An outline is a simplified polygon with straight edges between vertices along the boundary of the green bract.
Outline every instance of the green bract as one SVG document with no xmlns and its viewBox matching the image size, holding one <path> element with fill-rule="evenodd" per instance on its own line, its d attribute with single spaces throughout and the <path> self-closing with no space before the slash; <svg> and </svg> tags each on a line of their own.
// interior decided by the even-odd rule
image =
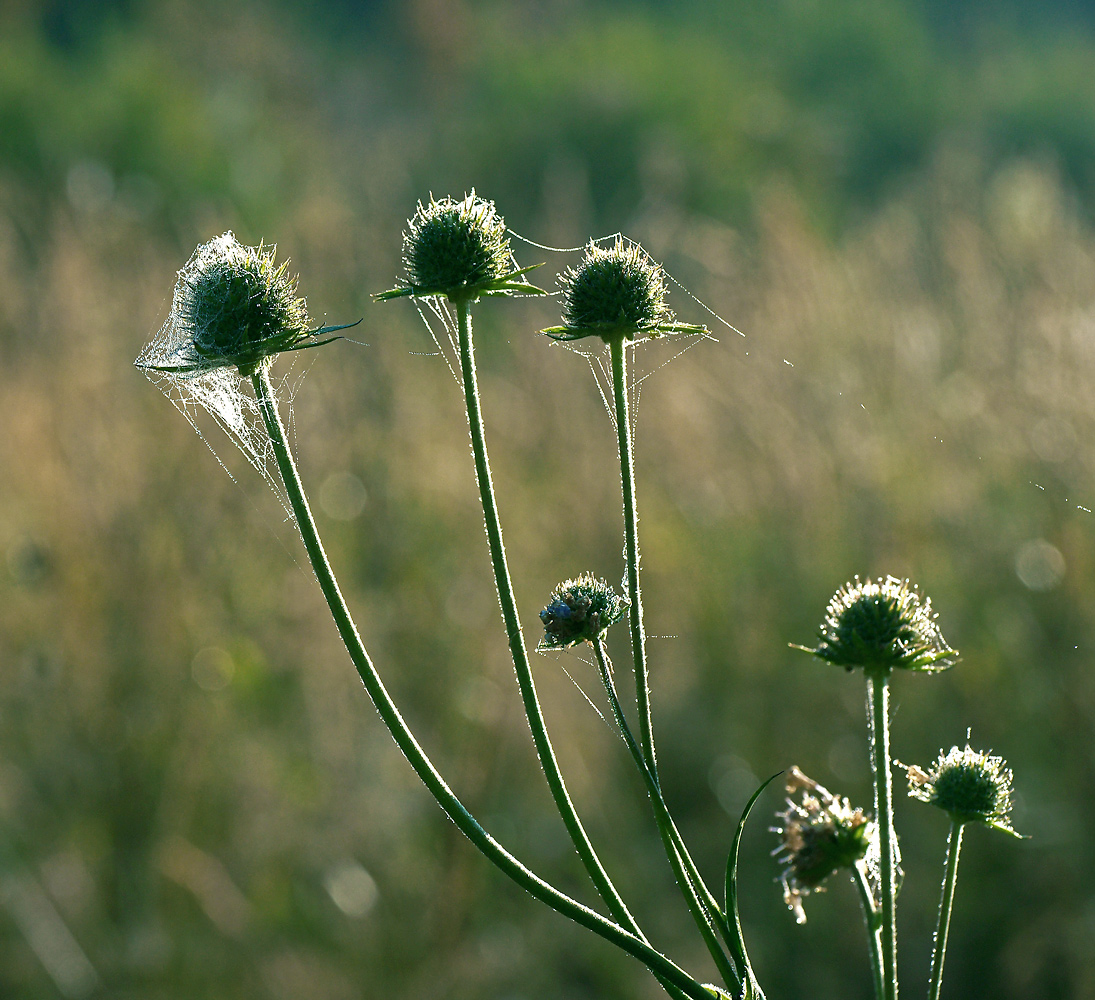
<svg viewBox="0 0 1095 1000">
<path fill-rule="evenodd" d="M 953 666 L 959 655 L 944 641 L 928 598 L 922 600 L 915 586 L 910 587 L 909 581 L 887 576 L 884 580 L 860 582 L 858 577 L 841 587 L 830 601 L 822 624 L 817 647 L 793 646 L 849 670 L 859 667 L 869 672 L 887 672 L 895 668 L 919 671 L 940 671 Z"/>
<path fill-rule="evenodd" d="M 569 341 L 597 335 L 607 342 L 616 338 L 631 340 L 679 332 L 706 333 L 705 327 L 675 322 L 674 314 L 665 304 L 666 288 L 664 271 L 650 259 L 638 245 L 628 243 L 618 237 L 611 247 L 604 249 L 591 242 L 581 263 L 560 276 L 563 289 L 563 325 L 541 331 L 556 340 Z"/>
<path fill-rule="evenodd" d="M 781 835 L 782 842 L 778 852 L 785 866 L 782 876 L 785 902 L 794 911 L 798 924 L 807 921 L 801 900 L 813 891 L 818 891 L 823 881 L 838 870 L 852 868 L 865 857 L 876 833 L 875 826 L 860 809 L 852 807 L 849 800 L 834 795 L 795 767 L 788 772 L 787 793 L 803 792 L 801 804 L 788 799 L 788 809 L 776 815 L 782 825 L 773 830 Z"/>
<path fill-rule="evenodd" d="M 576 579 L 565 581 L 555 591 L 549 604 L 539 615 L 546 631 L 537 648 L 544 649 L 560 648 L 584 641 L 592 642 L 599 638 L 607 628 L 623 616 L 630 602 L 616 594 L 607 583 L 588 574 L 584 574 Z"/>
<path fill-rule="evenodd" d="M 241 245 L 230 231 L 198 248 L 178 275 L 170 316 L 163 332 L 171 347 L 164 357 L 143 366 L 158 371 L 183 375 L 198 375 L 218 369 L 236 367 L 242 376 L 250 376 L 276 354 L 316 346 L 337 338 L 316 339 L 348 325 L 310 328 L 306 300 L 297 296 L 297 278 L 288 274 L 288 262 L 275 264 L 276 247 L 248 247 Z"/>
<path fill-rule="evenodd" d="M 913 765 L 908 769 L 909 795 L 940 808 L 958 823 L 978 822 L 1019 837 L 1011 825 L 1013 774 L 1002 757 L 976 751 L 967 744 L 965 748 L 953 747 L 945 754 L 941 753 L 929 772 Z"/>
<path fill-rule="evenodd" d="M 512 293 L 543 294 L 542 290 L 516 279 L 534 268 L 515 269 L 503 218 L 497 212 L 493 203 L 477 197 L 473 191 L 460 201 L 447 197 L 424 205 L 420 202 L 403 238 L 403 259 L 406 272 L 406 285 L 376 294 L 378 300 L 407 296 L 442 296 L 454 301 L 472 301 L 480 296 Z"/>
</svg>

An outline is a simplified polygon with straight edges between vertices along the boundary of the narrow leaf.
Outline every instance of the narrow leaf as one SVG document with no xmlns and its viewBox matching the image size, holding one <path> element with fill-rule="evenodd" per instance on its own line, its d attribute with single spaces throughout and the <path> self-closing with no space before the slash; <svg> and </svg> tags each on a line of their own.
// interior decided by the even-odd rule
<svg viewBox="0 0 1095 1000">
<path fill-rule="evenodd" d="M 352 323 L 333 325 L 326 325 L 309 332 L 308 336 L 315 337 L 320 336 L 337 331 L 352 328 L 360 324 L 364 320 L 362 318 Z"/>
<path fill-rule="evenodd" d="M 744 828 L 752 808 L 765 789 L 784 772 L 779 772 L 770 777 L 757 789 L 744 808 L 732 843 L 727 862 L 725 884 L 725 912 L 733 918 L 732 928 L 734 935 L 733 940 L 729 942 L 742 976 L 743 985 L 742 1000 L 764 1000 L 764 995 L 753 973 L 744 941 L 739 918 L 737 872 L 739 847 Z"/>
<path fill-rule="evenodd" d="M 413 296 L 415 293 L 415 289 L 408 287 L 396 288 L 372 294 L 372 298 L 376 301 L 384 301 L 400 297 Z"/>
</svg>

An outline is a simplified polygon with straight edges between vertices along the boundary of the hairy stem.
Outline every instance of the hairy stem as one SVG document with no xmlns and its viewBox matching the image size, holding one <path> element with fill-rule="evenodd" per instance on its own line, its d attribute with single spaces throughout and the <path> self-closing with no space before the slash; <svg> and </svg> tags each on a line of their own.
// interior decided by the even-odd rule
<svg viewBox="0 0 1095 1000">
<path fill-rule="evenodd" d="M 455 303 L 458 321 L 461 371 L 476 474 L 484 516 L 490 555 L 505 628 L 524 708 L 538 756 L 552 796 L 572 841 L 594 885 L 616 920 L 644 940 L 642 933 L 603 867 L 576 812 L 557 762 L 542 713 L 522 633 L 504 547 L 502 533 L 488 459 L 476 376 L 469 301 L 462 300 Z"/>
<path fill-rule="evenodd" d="M 725 917 L 700 875 L 672 818 L 660 789 L 644 759 L 625 716 L 616 690 L 603 640 L 598 638 L 593 644 L 600 674 L 620 733 L 646 785 L 666 854 L 678 885 L 704 941 L 726 985 L 739 990 L 742 982 L 719 943 L 714 931 L 716 925 L 727 940 L 730 933 Z"/>
<path fill-rule="evenodd" d="M 893 819 L 892 774 L 889 740 L 889 670 L 867 673 L 869 692 L 869 718 L 871 761 L 874 782 L 874 808 L 879 830 L 880 855 L 881 943 L 884 1000 L 897 1000 L 898 991 L 895 909 L 896 905 L 896 891 L 895 836 Z"/>
<path fill-rule="evenodd" d="M 320 540 L 287 439 L 267 370 L 262 367 L 251 379 L 279 469 L 307 553 L 342 640 L 373 703 L 402 753 L 447 815 L 489 861 L 532 896 L 642 961 L 655 975 L 692 1000 L 710 1000 L 710 995 L 690 976 L 638 936 L 577 902 L 531 872 L 489 835 L 454 794 L 410 731 L 387 691 L 364 646 L 347 607 Z"/>
<path fill-rule="evenodd" d="M 633 448 L 627 390 L 627 368 L 626 347 L 622 335 L 610 340 L 611 364 L 621 477 L 625 539 L 630 632 L 633 655 L 640 742 L 643 755 L 654 781 L 658 781 L 657 766 L 652 727 L 649 681 L 639 575 L 638 523 Z"/>
<path fill-rule="evenodd" d="M 943 969 L 948 939 L 950 921 L 957 876 L 957 872 L 964 828 L 964 823 L 952 821 L 949 834 L 944 878 L 941 895 L 937 927 L 934 943 L 928 994 L 929 1000 L 939 1000 Z"/>
<path fill-rule="evenodd" d="M 865 866 L 862 861 L 855 864 L 853 878 L 859 893 L 867 931 L 870 956 L 876 1000 L 882 1000 L 884 994 L 881 949 L 881 920 L 868 879 Z"/>
</svg>

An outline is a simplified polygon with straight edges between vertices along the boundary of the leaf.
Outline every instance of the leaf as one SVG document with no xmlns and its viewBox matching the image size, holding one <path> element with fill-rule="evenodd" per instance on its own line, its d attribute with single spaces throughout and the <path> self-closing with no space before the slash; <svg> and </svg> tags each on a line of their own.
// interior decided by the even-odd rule
<svg viewBox="0 0 1095 1000">
<path fill-rule="evenodd" d="M 727 862 L 725 882 L 725 912 L 733 918 L 732 928 L 733 938 L 729 943 L 742 976 L 743 983 L 741 1000 L 764 1000 L 764 995 L 753 973 L 744 941 L 740 923 L 738 905 L 737 870 L 740 842 L 746 822 L 755 803 L 769 784 L 785 772 L 781 771 L 768 778 L 754 793 L 744 808 L 732 843 Z"/>
<path fill-rule="evenodd" d="M 415 295 L 415 290 L 410 287 L 400 287 L 372 294 L 372 298 L 377 302 L 390 300 L 395 298 L 411 296 Z"/>
</svg>

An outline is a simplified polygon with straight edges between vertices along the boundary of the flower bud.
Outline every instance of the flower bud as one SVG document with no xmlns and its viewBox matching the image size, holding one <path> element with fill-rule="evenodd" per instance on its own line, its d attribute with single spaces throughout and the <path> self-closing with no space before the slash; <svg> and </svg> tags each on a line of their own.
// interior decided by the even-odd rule
<svg viewBox="0 0 1095 1000">
<path fill-rule="evenodd" d="M 542 331 L 554 339 L 569 341 L 597 335 L 607 342 L 617 338 L 632 340 L 677 332 L 704 332 L 704 327 L 676 323 L 672 312 L 665 303 L 666 289 L 664 270 L 650 259 L 638 245 L 627 243 L 619 236 L 613 245 L 605 250 L 591 241 L 581 263 L 560 276 L 563 292 L 563 325 Z"/>
<path fill-rule="evenodd" d="M 454 301 L 473 301 L 481 295 L 502 294 L 516 291 L 541 295 L 543 291 L 516 279 L 533 268 L 516 270 L 504 221 L 492 202 L 479 198 L 473 191 L 460 201 L 448 197 L 419 205 L 403 236 L 403 260 L 406 272 L 406 285 L 376 294 L 378 300 L 410 295 L 419 296 L 439 295 Z"/>
<path fill-rule="evenodd" d="M 848 799 L 836 796 L 801 772 L 796 766 L 788 771 L 787 790 L 790 795 L 802 791 L 801 804 L 787 798 L 788 809 L 776 815 L 783 825 L 772 829 L 781 835 L 782 843 L 775 851 L 786 866 L 781 876 L 785 901 L 800 924 L 807 922 L 802 900 L 812 892 L 823 891 L 822 883 L 839 869 L 851 869 L 866 856 L 876 836 L 875 824 L 858 808 L 853 809 Z"/>
<path fill-rule="evenodd" d="M 1002 757 L 975 751 L 967 744 L 963 750 L 955 746 L 945 754 L 941 753 L 929 771 L 916 766 L 908 767 L 909 796 L 939 807 L 957 823 L 979 822 L 1019 837 L 1011 825 L 1013 774 Z"/>
<path fill-rule="evenodd" d="M 276 248 L 246 247 L 239 244 L 230 232 L 198 248 L 176 290 L 176 303 L 180 322 L 189 328 L 195 352 L 210 363 L 238 366 L 243 374 L 250 374 L 267 358 L 289 347 L 308 334 L 307 302 L 296 295 L 297 279 L 288 274 L 288 261 L 278 266 L 274 262 Z"/>
<path fill-rule="evenodd" d="M 288 262 L 275 264 L 276 246 L 245 247 L 229 231 L 221 236 L 198 247 L 183 269 L 178 272 L 171 313 L 157 341 L 148 347 L 137 361 L 139 367 L 172 374 L 199 376 L 218 369 L 236 367 L 243 376 L 251 376 L 276 354 L 329 343 L 316 337 L 347 326 L 331 326 L 310 330 L 306 300 L 297 295 L 297 278 L 288 273 Z"/>
<path fill-rule="evenodd" d="M 578 578 L 564 582 L 555 591 L 549 604 L 539 615 L 546 631 L 538 647 L 542 650 L 560 648 L 584 641 L 592 642 L 601 637 L 606 629 L 623 616 L 629 603 L 626 599 L 616 594 L 607 583 L 588 574 L 584 574 Z"/>
<path fill-rule="evenodd" d="M 868 672 L 886 673 L 895 668 L 919 671 L 941 671 L 954 665 L 959 655 L 944 641 L 928 598 L 922 600 L 916 586 L 909 586 L 909 581 L 887 576 L 884 580 L 860 582 L 858 577 L 841 587 L 830 601 L 819 634 L 820 641 L 816 648 L 793 646 L 849 670 L 859 666 Z"/>
</svg>

